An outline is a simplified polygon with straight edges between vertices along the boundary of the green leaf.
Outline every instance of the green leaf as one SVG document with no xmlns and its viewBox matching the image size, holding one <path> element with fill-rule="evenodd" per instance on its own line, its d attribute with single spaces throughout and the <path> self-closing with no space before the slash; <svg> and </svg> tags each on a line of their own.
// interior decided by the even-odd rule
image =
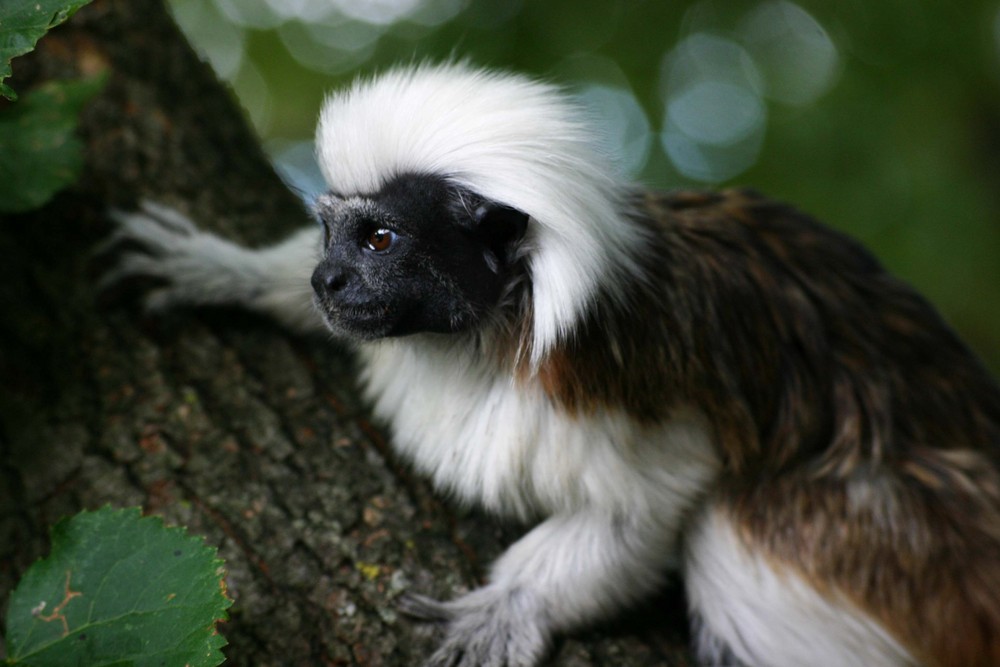
<svg viewBox="0 0 1000 667">
<path fill-rule="evenodd" d="M 2 81 L 12 74 L 11 61 L 14 57 L 31 51 L 38 40 L 51 28 L 65 21 L 81 7 L 87 4 L 92 0 L 1 0 L 0 5 L 0 95 L 12 99 L 16 99 L 16 93 Z"/>
<path fill-rule="evenodd" d="M 222 563 L 214 548 L 206 546 L 200 537 L 188 536 L 183 528 L 165 527 L 160 517 L 142 518 L 138 509 L 115 510 L 106 507 L 94 512 L 84 512 L 59 522 L 53 529 L 51 556 L 35 563 L 27 572 L 12 595 L 7 620 L 8 664 L 38 667 L 77 665 L 92 667 L 215 666 L 225 659 L 219 650 L 226 642 L 216 631 L 216 623 L 226 618 L 225 610 L 232 604 L 224 591 Z"/>
<path fill-rule="evenodd" d="M 77 180 L 83 163 L 82 144 L 75 134 L 80 111 L 85 103 L 100 90 L 106 78 L 97 77 L 85 80 L 48 82 L 34 89 L 21 100 L 0 112 L 0 212 L 19 212 L 37 208 L 45 203 L 57 192 Z"/>
</svg>

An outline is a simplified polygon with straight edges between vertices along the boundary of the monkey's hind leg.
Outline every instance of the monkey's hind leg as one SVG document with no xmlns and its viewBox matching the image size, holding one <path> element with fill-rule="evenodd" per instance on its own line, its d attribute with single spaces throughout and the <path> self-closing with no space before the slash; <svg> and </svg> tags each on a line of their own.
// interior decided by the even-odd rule
<svg viewBox="0 0 1000 667">
<path fill-rule="evenodd" d="M 697 519 L 687 537 L 684 567 L 696 652 L 705 666 L 830 667 L 860 666 L 877 667 L 916 665 L 910 655 L 882 626 L 833 591 L 821 592 L 792 567 L 786 567 L 750 544 L 722 506 L 716 505 L 703 512 Z"/>
</svg>

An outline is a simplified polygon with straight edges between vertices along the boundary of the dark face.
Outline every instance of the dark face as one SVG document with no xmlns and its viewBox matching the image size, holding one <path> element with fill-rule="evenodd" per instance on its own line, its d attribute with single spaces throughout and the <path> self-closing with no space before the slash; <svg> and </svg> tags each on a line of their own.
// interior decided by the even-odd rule
<svg viewBox="0 0 1000 667">
<path fill-rule="evenodd" d="M 470 329 L 496 305 L 510 277 L 513 252 L 527 225 L 527 215 L 488 201 L 433 175 L 402 175 L 372 195 L 343 197 L 332 194 L 321 197 L 316 209 L 324 229 L 324 256 L 311 277 L 315 300 L 328 325 L 339 334 L 362 340 L 424 332 L 450 333 Z"/>
</svg>

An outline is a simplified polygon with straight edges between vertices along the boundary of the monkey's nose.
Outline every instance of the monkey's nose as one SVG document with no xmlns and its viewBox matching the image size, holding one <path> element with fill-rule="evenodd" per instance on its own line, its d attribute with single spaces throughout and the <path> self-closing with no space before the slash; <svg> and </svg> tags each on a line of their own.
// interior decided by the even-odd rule
<svg viewBox="0 0 1000 667">
<path fill-rule="evenodd" d="M 311 279 L 313 290 L 320 294 L 325 293 L 335 293 L 341 290 L 347 283 L 347 273 L 341 269 L 334 267 L 327 267 L 320 265 L 314 272 Z"/>
</svg>

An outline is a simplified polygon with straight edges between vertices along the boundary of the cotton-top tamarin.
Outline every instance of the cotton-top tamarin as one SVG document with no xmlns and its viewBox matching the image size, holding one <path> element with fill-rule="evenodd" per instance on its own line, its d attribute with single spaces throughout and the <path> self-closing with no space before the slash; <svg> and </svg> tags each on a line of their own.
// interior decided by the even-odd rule
<svg viewBox="0 0 1000 667">
<path fill-rule="evenodd" d="M 542 662 L 554 636 L 616 612 L 656 590 L 674 562 L 686 581 L 696 652 L 706 664 L 783 666 L 1000 665 L 1000 387 L 924 299 L 884 270 L 861 245 L 784 205 L 747 191 L 655 193 L 622 181 L 595 147 L 594 131 L 563 91 L 522 76 L 445 63 L 396 69 L 333 94 L 322 108 L 316 139 L 317 157 L 330 190 L 315 205 L 320 227 L 305 229 L 272 248 L 247 249 L 200 230 L 177 213 L 152 204 L 135 213 L 119 213 L 117 238 L 139 243 L 106 278 L 108 284 L 142 274 L 167 282 L 147 295 L 149 307 L 233 303 L 271 315 L 300 331 L 327 327 L 357 349 L 366 394 L 398 451 L 444 493 L 501 515 L 541 521 L 493 564 L 487 585 L 448 602 L 408 597 L 406 612 L 444 623 L 444 639 L 429 666 L 530 666 Z"/>
</svg>

